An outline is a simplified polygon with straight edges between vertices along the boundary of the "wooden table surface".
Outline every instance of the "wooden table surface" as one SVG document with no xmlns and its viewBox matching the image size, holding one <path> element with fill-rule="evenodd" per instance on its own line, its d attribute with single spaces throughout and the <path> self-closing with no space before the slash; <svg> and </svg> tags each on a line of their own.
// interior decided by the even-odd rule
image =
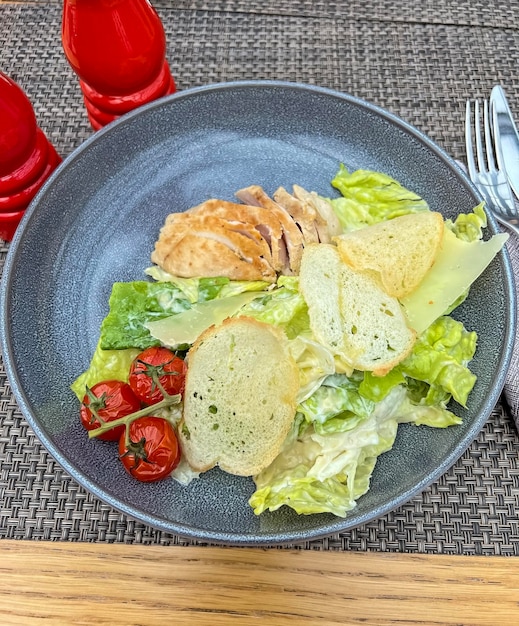
<svg viewBox="0 0 519 626">
<path fill-rule="evenodd" d="M 166 624 L 229 625 L 259 622 L 280 625 L 385 624 L 456 625 L 507 625 L 519 622 L 519 560 L 515 558 L 408 554 L 182 546 L 146 546 L 97 543 L 75 543 L 3 540 L 0 544 L 0 621 L 1 625 L 62 624 L 159 625 Z"/>
</svg>

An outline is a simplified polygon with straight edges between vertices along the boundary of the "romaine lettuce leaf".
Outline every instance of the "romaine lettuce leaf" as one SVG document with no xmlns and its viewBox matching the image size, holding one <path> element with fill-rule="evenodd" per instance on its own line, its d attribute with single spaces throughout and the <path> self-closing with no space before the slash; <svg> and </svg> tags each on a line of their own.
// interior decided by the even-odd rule
<svg viewBox="0 0 519 626">
<path fill-rule="evenodd" d="M 189 309 L 191 304 L 182 291 L 176 286 L 167 282 L 160 282 L 134 281 L 132 282 L 118 282 L 114 283 L 109 301 L 110 311 L 101 324 L 100 338 L 102 349 L 108 350 L 117 349 L 138 348 L 143 349 L 160 343 L 151 336 L 144 323 L 161 318 Z"/>
<path fill-rule="evenodd" d="M 459 424 L 461 420 L 445 409 L 413 404 L 404 385 L 394 387 L 366 418 L 358 419 L 351 429 L 328 433 L 316 431 L 315 426 L 320 422 L 314 421 L 306 428 L 294 429 L 287 439 L 281 452 L 272 464 L 255 477 L 256 490 L 250 498 L 249 503 L 257 516 L 266 510 L 275 511 L 285 504 L 300 514 L 331 513 L 344 518 L 356 505 L 356 500 L 368 491 L 372 474 L 379 456 L 393 447 L 399 424 L 404 423 L 442 427 Z M 338 408 L 329 411 L 330 415 Z"/>
<path fill-rule="evenodd" d="M 359 391 L 363 397 L 376 403 L 384 399 L 393 388 L 406 382 L 406 379 L 400 368 L 395 367 L 384 376 L 376 376 L 368 371 L 364 372 L 363 379 L 359 385 Z"/>
<path fill-rule="evenodd" d="M 483 235 L 482 229 L 487 226 L 487 218 L 484 209 L 484 201 L 474 208 L 473 212 L 468 214 L 461 214 L 453 221 L 449 219 L 445 221 L 445 226 L 451 230 L 455 234 L 458 239 L 469 242 L 476 241 L 482 239 Z"/>
<path fill-rule="evenodd" d="M 476 376 L 468 369 L 467 365 L 474 355 L 477 341 L 477 334 L 466 330 L 462 323 L 448 316 L 443 316 L 434 322 L 417 340 L 411 354 L 397 366 L 406 377 L 427 383 L 429 388 L 424 399 L 426 405 L 445 405 L 451 395 L 460 405 L 465 406 L 468 396 L 476 381 Z"/>
<path fill-rule="evenodd" d="M 171 283 L 178 288 L 191 303 L 197 302 L 199 298 L 199 278 L 187 278 L 177 277 L 167 272 L 158 266 L 154 265 L 145 270 L 145 274 L 148 275 L 158 282 L 167 282 Z"/>
<path fill-rule="evenodd" d="M 445 428 L 463 423 L 461 419 L 446 408 L 452 396 L 437 387 L 433 390 L 437 397 L 437 404 L 428 404 L 432 399 L 431 393 L 428 395 L 424 384 L 424 389 L 417 391 L 420 385 L 420 381 L 410 381 L 418 383 L 417 388 L 413 389 L 413 385 L 407 385 L 407 396 L 400 408 L 399 420 L 401 423 L 410 422 L 416 425 L 424 425 L 435 428 Z"/>
<path fill-rule="evenodd" d="M 81 401 L 85 394 L 85 386 L 91 387 L 98 382 L 105 380 L 120 380 L 127 383 L 130 366 L 135 357 L 139 354 L 140 350 L 133 348 L 121 350 L 103 350 L 98 342 L 88 369 L 75 380 L 71 386 L 72 390 Z"/>
<path fill-rule="evenodd" d="M 170 279 L 157 282 L 145 281 L 121 282 L 114 283 L 109 301 L 110 311 L 101 324 L 101 345 L 103 349 L 125 349 L 131 347 L 145 348 L 160 344 L 159 340 L 152 336 L 148 328 L 148 324 L 190 310 L 195 303 L 204 303 L 219 299 L 236 297 L 247 292 L 255 292 L 263 290 L 269 284 L 262 281 L 232 281 L 225 277 L 188 279 L 180 279 L 168 275 Z M 243 303 L 253 298 L 253 296 L 243 299 Z M 159 271 L 158 276 L 164 277 Z"/>
<path fill-rule="evenodd" d="M 226 277 L 206 278 L 185 278 L 176 276 L 169 273 L 159 267 L 154 265 L 146 269 L 144 272 L 158 282 L 170 282 L 181 290 L 189 301 L 192 303 L 211 300 L 215 298 L 223 298 L 233 296 L 244 292 L 253 291 L 261 291 L 270 286 L 270 283 L 263 281 L 234 281 Z"/>
<path fill-rule="evenodd" d="M 351 430 L 371 414 L 375 406 L 374 402 L 363 397 L 359 392 L 359 382 L 362 378 L 362 374 L 352 377 L 339 374 L 328 376 L 320 387 L 307 399 L 299 404 L 298 409 L 304 416 L 307 421 L 312 424 L 317 433 L 322 434 Z"/>
<path fill-rule="evenodd" d="M 301 514 L 307 514 L 328 512 L 343 517 L 356 506 L 356 500 L 369 489 L 370 479 L 378 456 L 392 447 L 395 439 L 398 425 L 396 417 L 399 407 L 405 397 L 405 389 L 398 387 L 392 390 L 385 400 L 379 403 L 369 417 L 363 420 L 353 429 L 329 434 L 319 434 L 312 428 L 307 428 L 295 441 L 288 439 L 282 451 L 271 465 L 254 478 L 257 488 L 248 502 L 258 515 L 267 509 L 273 511 L 286 504 Z"/>
<path fill-rule="evenodd" d="M 311 396 L 321 385 L 325 378 L 335 372 L 335 366 L 333 354 L 324 346 L 302 334 L 289 341 L 289 350 L 299 369 L 300 387 L 297 398 L 297 402 L 302 402 Z"/>
<path fill-rule="evenodd" d="M 250 317 L 282 328 L 290 340 L 303 333 L 308 332 L 310 327 L 307 304 L 298 289 L 298 277 L 290 277 L 289 281 L 286 277 L 280 277 L 277 288 L 254 300 L 240 310 L 240 315 Z"/>
<path fill-rule="evenodd" d="M 466 330 L 462 323 L 448 316 L 442 316 L 435 321 L 417 340 L 410 355 L 383 377 L 377 377 L 368 372 L 364 372 L 363 379 L 359 386 L 359 391 L 362 396 L 375 402 L 382 400 L 396 385 L 406 384 L 409 396 L 415 403 L 444 408 L 452 397 L 464 406 L 476 380 L 475 375 L 467 367 L 476 350 L 477 334 Z"/>
<path fill-rule="evenodd" d="M 404 187 L 390 176 L 377 172 L 360 169 L 350 173 L 342 163 L 339 171 L 331 182 L 332 186 L 339 190 L 343 197 L 331 200 L 332 205 L 345 231 L 354 230 L 406 214 L 429 210 L 428 204 L 420 197 Z"/>
</svg>

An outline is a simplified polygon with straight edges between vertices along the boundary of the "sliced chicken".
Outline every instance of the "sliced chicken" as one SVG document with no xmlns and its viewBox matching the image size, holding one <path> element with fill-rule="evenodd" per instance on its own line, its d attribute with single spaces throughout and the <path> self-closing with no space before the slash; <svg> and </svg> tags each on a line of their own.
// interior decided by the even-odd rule
<svg viewBox="0 0 519 626">
<path fill-rule="evenodd" d="M 182 277 L 216 277 L 223 276 L 233 280 L 263 280 L 274 283 L 276 275 L 266 276 L 257 265 L 246 261 L 224 243 L 215 239 L 203 237 L 198 234 L 186 234 L 175 247 L 173 254 L 169 255 L 165 267 L 161 265 L 164 269 L 174 275 Z"/>
<path fill-rule="evenodd" d="M 281 270 L 284 275 L 298 274 L 302 256 L 304 240 L 301 232 L 286 209 L 270 198 L 260 186 L 254 185 L 237 191 L 235 195 L 246 204 L 259 206 L 267 209 L 273 213 L 280 222 L 283 230 L 283 237 L 288 255 L 288 265 Z"/>
<path fill-rule="evenodd" d="M 342 234 L 343 230 L 339 220 L 330 202 L 320 196 L 315 192 L 309 192 L 297 185 L 293 185 L 293 192 L 295 197 L 313 207 L 319 215 L 321 219 L 317 227 L 320 237 L 321 243 L 326 243 L 326 237 L 329 241 L 332 237 Z"/>
<path fill-rule="evenodd" d="M 270 261 L 270 248 L 261 237 L 257 241 L 243 232 L 245 225 L 240 225 L 240 230 L 234 230 L 232 226 L 220 218 L 212 216 L 201 216 L 187 214 L 173 214 L 166 220 L 150 259 L 169 273 L 184 277 L 209 276 L 225 276 L 235 280 L 263 280 L 275 282 L 277 275 Z"/>
<path fill-rule="evenodd" d="M 287 256 L 286 247 L 283 240 L 283 230 L 279 219 L 269 210 L 262 207 L 236 203 L 215 199 L 211 199 L 190 209 L 187 213 L 195 213 L 199 215 L 211 215 L 223 218 L 232 223 L 243 223 L 251 225 L 267 243 L 271 251 L 271 265 L 279 273 L 287 264 Z"/>
<path fill-rule="evenodd" d="M 316 222 L 320 217 L 314 208 L 298 199 L 286 191 L 283 187 L 279 187 L 274 193 L 274 200 L 285 209 L 289 213 L 300 230 L 302 234 L 305 245 L 312 243 L 320 243 L 318 232 L 316 226 Z"/>
<path fill-rule="evenodd" d="M 167 217 L 151 256 L 151 260 L 168 272 L 181 277 L 224 276 L 234 280 L 263 280 L 275 283 L 278 274 L 298 275 L 304 246 L 313 243 L 329 243 L 332 237 L 341 233 L 342 229 L 330 203 L 313 192 L 309 192 L 294 184 L 293 195 L 281 187 L 275 192 L 273 200 L 260 186 L 254 185 L 240 190 L 235 194 L 244 204 L 216 199 L 207 200 L 183 213 L 173 213 Z"/>
<path fill-rule="evenodd" d="M 266 259 L 272 267 L 272 255 L 270 245 L 258 230 L 250 223 L 237 220 L 231 220 L 210 212 L 206 213 L 199 211 L 176 214 L 174 218 L 168 222 L 176 225 L 175 230 L 183 231 L 186 227 L 193 231 L 199 228 L 211 231 L 222 236 L 228 235 L 232 237 L 231 233 L 236 233 L 240 236 L 232 239 L 236 240 L 227 244 L 233 249 L 239 248 L 238 252 L 246 257 L 251 251 L 253 255 L 258 255 Z M 240 237 L 246 237 L 254 243 L 254 246 L 248 244 Z"/>
</svg>

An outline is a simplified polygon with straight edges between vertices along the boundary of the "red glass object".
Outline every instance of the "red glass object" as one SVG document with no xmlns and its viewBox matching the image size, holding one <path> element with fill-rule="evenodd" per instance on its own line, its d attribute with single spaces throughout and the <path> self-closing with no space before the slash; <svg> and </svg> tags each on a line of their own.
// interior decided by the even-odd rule
<svg viewBox="0 0 519 626">
<path fill-rule="evenodd" d="M 25 209 L 48 177 L 61 161 L 61 158 L 38 125 L 32 105 L 23 91 L 11 78 L 0 72 L 0 238 L 10 241 Z"/>
<path fill-rule="evenodd" d="M 166 41 L 164 29 L 159 16 L 147 0 L 64 0 L 62 28 L 62 43 L 65 54 L 72 68 L 78 76 L 91 126 L 96 130 L 125 113 L 157 98 L 173 93 L 176 89 L 166 57 Z"/>
</svg>

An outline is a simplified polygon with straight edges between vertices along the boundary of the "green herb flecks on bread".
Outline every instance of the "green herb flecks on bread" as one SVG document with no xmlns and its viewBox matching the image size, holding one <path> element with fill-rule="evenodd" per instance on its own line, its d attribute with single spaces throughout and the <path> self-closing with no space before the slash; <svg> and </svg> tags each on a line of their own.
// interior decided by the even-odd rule
<svg viewBox="0 0 519 626">
<path fill-rule="evenodd" d="M 242 476 L 253 476 L 270 464 L 278 454 L 294 420 L 297 403 L 296 399 L 299 387 L 299 370 L 288 349 L 288 341 L 283 333 L 272 326 L 244 317 L 227 319 L 221 325 L 211 327 L 196 340 L 188 354 L 188 368 L 185 387 L 183 417 L 178 429 L 183 452 L 190 466 L 197 471 L 206 471 L 216 466 L 229 473 Z"/>
</svg>

